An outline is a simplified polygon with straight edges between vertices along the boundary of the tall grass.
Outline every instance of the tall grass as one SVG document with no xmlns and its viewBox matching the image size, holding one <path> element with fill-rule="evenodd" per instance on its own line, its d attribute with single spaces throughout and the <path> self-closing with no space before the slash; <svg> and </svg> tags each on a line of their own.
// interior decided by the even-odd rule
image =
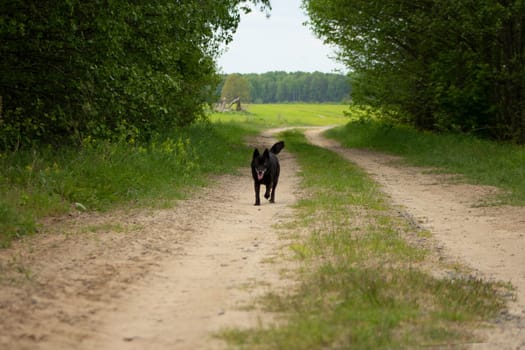
<svg viewBox="0 0 525 350">
<path fill-rule="evenodd" d="M 39 219 L 48 216 L 64 214 L 73 209 L 88 210 L 106 210 L 124 205 L 156 205 L 184 197 L 192 188 L 206 184 L 212 174 L 231 172 L 247 162 L 247 152 L 242 140 L 248 131 L 232 123 L 204 123 L 159 135 L 147 144 L 138 145 L 131 142 L 112 143 L 104 141 L 86 140 L 81 148 L 49 148 L 0 154 L 0 246 L 7 246 L 12 238 L 35 232 Z"/>
<path fill-rule="evenodd" d="M 399 349 L 442 346 L 476 341 L 468 330 L 479 322 L 495 315 L 503 306 L 503 302 L 497 295 L 495 285 L 471 278 L 438 278 L 423 271 L 428 252 L 408 244 L 404 235 L 413 229 L 390 208 L 375 184 L 360 170 L 334 153 L 308 144 L 302 134 L 289 132 L 284 135 L 288 150 L 296 154 L 301 167 L 302 185 L 307 195 L 297 206 L 299 213 L 293 228 L 307 232 L 290 246 L 301 265 L 298 288 L 292 291 L 268 294 L 261 302 L 268 310 L 282 313 L 284 320 L 275 325 L 246 330 L 232 329 L 224 331 L 221 336 L 239 348 L 246 349 Z"/>
<path fill-rule="evenodd" d="M 366 148 L 403 156 L 409 163 L 420 166 L 434 167 L 438 171 L 464 175 L 467 181 L 479 184 L 497 186 L 506 192 L 498 199 L 508 203 L 518 205 L 525 205 L 525 147 L 511 144 L 505 144 L 457 134 L 436 134 L 424 132 L 420 132 L 408 127 L 387 125 L 376 120 L 350 122 L 345 126 L 328 131 L 327 135 L 341 142 L 345 147 Z"/>
</svg>

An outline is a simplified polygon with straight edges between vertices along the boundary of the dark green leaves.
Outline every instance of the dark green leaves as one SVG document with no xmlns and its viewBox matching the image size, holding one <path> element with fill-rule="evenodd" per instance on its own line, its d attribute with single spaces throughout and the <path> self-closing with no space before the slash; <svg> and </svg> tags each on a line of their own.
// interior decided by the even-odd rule
<svg viewBox="0 0 525 350">
<path fill-rule="evenodd" d="M 353 98 L 356 103 L 370 104 L 393 111 L 402 120 L 421 129 L 469 132 L 497 138 L 525 142 L 525 39 L 525 3 L 520 0 L 507 1 L 489 0 L 409 0 L 380 1 L 350 0 L 304 0 L 304 5 L 310 16 L 312 26 L 318 35 L 340 48 L 340 57 L 354 72 Z"/>
<path fill-rule="evenodd" d="M 11 148 L 36 142 L 54 143 L 70 142 L 81 143 L 89 136 L 105 139 L 121 138 L 131 133 L 135 137 L 148 138 L 160 130 L 190 123 L 202 116 L 205 104 L 210 102 L 218 79 L 215 72 L 215 60 L 221 43 L 229 41 L 239 22 L 241 7 L 251 4 L 269 7 L 268 0 L 211 0 L 191 1 L 157 0 L 143 1 L 99 0 L 38 1 L 14 0 L 2 5 L 0 19 L 0 91 L 3 101 L 0 124 L 0 148 Z"/>
</svg>

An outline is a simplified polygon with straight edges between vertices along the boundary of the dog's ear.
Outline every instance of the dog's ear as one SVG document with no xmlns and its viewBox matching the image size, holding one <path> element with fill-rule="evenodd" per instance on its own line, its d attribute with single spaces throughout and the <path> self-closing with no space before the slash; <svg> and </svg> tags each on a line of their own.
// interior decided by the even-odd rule
<svg viewBox="0 0 525 350">
<path fill-rule="evenodd" d="M 265 149 L 264 153 L 263 154 L 263 159 L 269 159 L 269 153 L 268 149 Z"/>
<path fill-rule="evenodd" d="M 279 141 L 272 146 L 270 150 L 271 152 L 277 155 L 284 147 L 284 141 Z"/>
<path fill-rule="evenodd" d="M 257 158 L 261 155 L 260 154 L 257 148 L 255 148 L 253 154 L 253 159 Z"/>
</svg>

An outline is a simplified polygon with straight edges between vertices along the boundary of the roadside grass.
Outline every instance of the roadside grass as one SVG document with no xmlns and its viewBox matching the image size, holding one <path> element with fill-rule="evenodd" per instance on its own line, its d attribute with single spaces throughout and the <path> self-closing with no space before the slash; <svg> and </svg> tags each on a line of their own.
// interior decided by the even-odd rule
<svg viewBox="0 0 525 350">
<path fill-rule="evenodd" d="M 249 104 L 246 111 L 240 112 L 235 112 L 213 113 L 211 116 L 212 121 L 234 121 L 246 125 L 250 125 L 261 130 L 267 128 L 286 126 L 311 126 L 340 125 L 348 122 L 348 117 L 343 113 L 348 109 L 348 105 L 336 104 Z"/>
<path fill-rule="evenodd" d="M 38 221 L 43 217 L 63 215 L 73 210 L 103 211 L 122 206 L 147 206 L 172 205 L 175 199 L 183 198 L 196 187 L 205 185 L 217 174 L 232 172 L 248 162 L 248 150 L 243 142 L 248 130 L 236 123 L 203 123 L 159 135 L 149 143 L 141 145 L 130 142 L 112 143 L 86 139 L 82 148 L 49 148 L 0 154 L 0 247 L 9 246 L 11 240 L 38 231 Z"/>
<path fill-rule="evenodd" d="M 506 304 L 498 292 L 502 286 L 485 282 L 456 271 L 452 274 L 447 274 L 449 267 L 440 265 L 439 271 L 423 268 L 431 252 L 409 244 L 406 238 L 408 234 L 419 235 L 405 219 L 389 206 L 376 184 L 359 169 L 332 152 L 308 144 L 303 134 L 293 131 L 282 134 L 288 149 L 297 156 L 301 168 L 302 186 L 306 194 L 297 205 L 298 214 L 292 226 L 295 242 L 289 246 L 300 265 L 297 278 L 298 287 L 291 290 L 271 293 L 259 301 L 266 310 L 277 313 L 283 318 L 274 325 L 264 325 L 251 329 L 228 329 L 218 335 L 235 348 L 246 349 L 393 349 L 458 346 L 477 341 L 469 330 L 476 328 L 484 321 L 495 317 Z"/>
<path fill-rule="evenodd" d="M 341 142 L 343 146 L 351 148 L 365 148 L 402 156 L 406 162 L 414 165 L 434 168 L 436 172 L 459 174 L 464 176 L 465 180 L 472 183 L 493 186 L 503 189 L 503 193 L 495 197 L 492 202 L 502 204 L 525 205 L 525 147 L 517 145 L 500 143 L 468 136 L 455 134 L 436 134 L 424 132 L 420 132 L 408 127 L 390 125 L 373 120 L 353 121 L 344 126 L 329 130 L 326 135 Z"/>
</svg>

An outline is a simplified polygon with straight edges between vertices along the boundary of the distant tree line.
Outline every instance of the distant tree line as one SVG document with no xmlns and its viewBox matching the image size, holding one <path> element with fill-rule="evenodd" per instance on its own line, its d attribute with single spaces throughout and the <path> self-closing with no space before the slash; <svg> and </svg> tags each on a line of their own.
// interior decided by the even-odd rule
<svg viewBox="0 0 525 350">
<path fill-rule="evenodd" d="M 519 143 L 525 143 L 525 0 L 351 0 L 302 0 L 314 31 L 327 42 L 338 46 L 339 58 L 353 71 L 353 102 L 377 106 L 389 112 L 389 117 L 425 130 L 451 130 L 476 134 L 503 140 L 512 140 Z"/>
<path fill-rule="evenodd" d="M 0 17 L 0 149 L 10 149 L 42 142 L 51 144 L 78 143 L 89 137 L 107 139 L 127 137 L 146 138 L 157 132 L 191 123 L 204 114 L 206 104 L 215 100 L 215 87 L 220 80 L 215 62 L 223 43 L 230 42 L 240 20 L 240 14 L 249 11 L 250 5 L 269 9 L 269 0 L 191 0 L 179 1 L 165 0 L 143 1 L 115 0 L 71 0 L 65 1 L 43 0 L 13 0 L 1 2 Z"/>
<path fill-rule="evenodd" d="M 223 82 L 219 87 L 222 96 L 228 99 L 234 96 L 241 96 L 250 100 L 244 102 L 263 103 L 313 102 L 313 103 L 336 102 L 340 103 L 348 100 L 350 95 L 350 86 L 348 77 L 340 74 L 315 72 L 311 73 L 303 72 L 269 72 L 260 74 L 237 74 L 225 76 Z M 232 86 L 245 86 L 241 84 L 242 80 L 246 81 L 249 88 L 249 93 L 247 96 L 244 88 L 237 91 L 232 91 Z"/>
</svg>

